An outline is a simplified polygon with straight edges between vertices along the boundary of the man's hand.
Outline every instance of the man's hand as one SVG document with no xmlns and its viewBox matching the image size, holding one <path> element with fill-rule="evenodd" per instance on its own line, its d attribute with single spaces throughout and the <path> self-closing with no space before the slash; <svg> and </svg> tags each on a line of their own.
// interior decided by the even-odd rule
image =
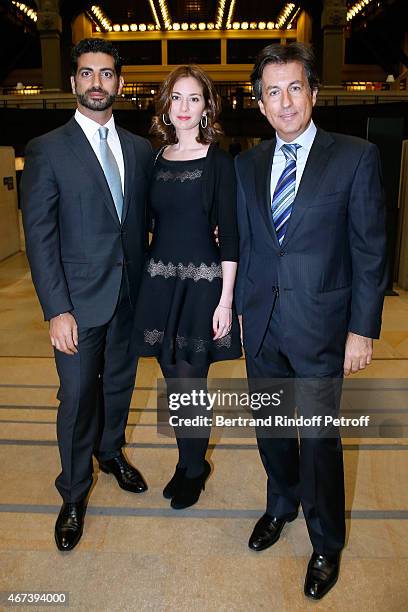
<svg viewBox="0 0 408 612">
<path fill-rule="evenodd" d="M 355 373 L 366 368 L 371 363 L 373 348 L 373 340 L 369 338 L 350 332 L 349 333 L 346 341 L 344 365 L 344 375 L 347 376 L 351 373 Z"/>
<path fill-rule="evenodd" d="M 52 345 L 58 350 L 69 355 L 72 355 L 78 352 L 77 348 L 78 342 L 78 330 L 75 318 L 69 313 L 64 313 L 50 319 L 50 324 L 49 331 Z"/>
</svg>

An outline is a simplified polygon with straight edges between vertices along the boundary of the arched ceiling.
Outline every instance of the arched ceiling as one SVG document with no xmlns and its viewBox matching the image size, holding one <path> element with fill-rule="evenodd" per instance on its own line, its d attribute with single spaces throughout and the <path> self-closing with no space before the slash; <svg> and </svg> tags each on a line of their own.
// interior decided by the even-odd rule
<svg viewBox="0 0 408 612">
<path fill-rule="evenodd" d="M 207 29 L 219 27 L 223 29 L 237 25 L 239 29 L 248 29 L 248 36 L 253 25 L 258 29 L 262 23 L 264 29 L 273 23 L 273 28 L 286 6 L 292 5 L 292 16 L 299 7 L 304 9 L 313 17 L 313 43 L 318 49 L 321 42 L 320 20 L 323 4 L 323 0 L 233 0 L 94 0 L 97 4 L 87 0 L 60 0 L 60 8 L 66 40 L 69 48 L 69 33 L 71 20 L 83 12 L 91 13 L 92 6 L 99 6 L 111 25 L 118 24 L 119 32 L 124 24 L 143 24 L 145 31 L 149 27 L 164 30 L 169 26 L 178 25 L 173 29 L 184 29 L 183 25 L 194 22 L 197 30 L 200 23 Z M 347 62 L 353 56 L 354 63 L 367 63 L 368 55 L 373 63 L 381 65 L 387 73 L 397 71 L 399 61 L 408 66 L 408 59 L 402 48 L 402 42 L 408 31 L 408 0 L 347 0 L 348 9 L 354 11 L 354 17 L 349 24 L 347 39 L 349 52 Z M 37 1 L 25 0 L 24 4 L 28 8 L 25 13 L 18 9 L 16 0 L 0 0 L 0 54 L 3 59 L 0 66 L 0 77 L 16 65 L 37 66 L 41 60 L 36 22 L 26 14 L 29 8 L 37 10 Z M 290 19 L 280 27 L 286 28 L 290 24 Z"/>
</svg>

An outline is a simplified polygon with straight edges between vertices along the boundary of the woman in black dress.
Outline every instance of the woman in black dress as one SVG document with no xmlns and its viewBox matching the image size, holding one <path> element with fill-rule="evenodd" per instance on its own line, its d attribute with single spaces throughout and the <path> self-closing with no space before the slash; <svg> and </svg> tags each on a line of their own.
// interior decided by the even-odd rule
<svg viewBox="0 0 408 612">
<path fill-rule="evenodd" d="M 135 318 L 135 332 L 136 350 L 140 356 L 156 356 L 167 384 L 167 393 L 191 392 L 198 384 L 190 379 L 206 381 L 210 364 L 215 361 L 240 358 L 241 348 L 238 320 L 233 310 L 233 293 L 238 257 L 238 239 L 236 213 L 236 186 L 233 162 L 229 154 L 217 148 L 215 142 L 220 132 L 217 122 L 220 107 L 219 98 L 210 79 L 200 67 L 190 65 L 176 68 L 161 86 L 152 131 L 161 138 L 164 145 L 155 157 L 149 204 L 153 236 L 140 289 Z M 175 509 L 185 508 L 197 502 L 211 469 L 205 458 L 211 427 L 199 429 L 199 437 L 189 437 L 176 430 L 179 458 L 174 475 L 164 489 L 163 494 Z M 189 406 L 182 416 L 192 416 L 193 406 Z M 217 226 L 219 246 L 213 236 Z M 212 415 L 201 407 L 201 414 Z"/>
</svg>

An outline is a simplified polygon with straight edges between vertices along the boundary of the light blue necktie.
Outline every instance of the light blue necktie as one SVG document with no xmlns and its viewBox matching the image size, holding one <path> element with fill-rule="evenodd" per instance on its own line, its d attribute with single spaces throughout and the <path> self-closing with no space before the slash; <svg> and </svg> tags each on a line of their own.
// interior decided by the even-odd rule
<svg viewBox="0 0 408 612">
<path fill-rule="evenodd" d="M 99 128 L 100 144 L 100 151 L 101 163 L 107 182 L 109 186 L 119 219 L 121 222 L 123 207 L 123 198 L 121 178 L 119 168 L 115 158 L 107 142 L 108 133 L 109 129 L 103 126 Z"/>
<path fill-rule="evenodd" d="M 272 212 L 273 220 L 279 244 L 282 244 L 292 210 L 293 203 L 295 198 L 296 176 L 297 149 L 301 146 L 297 144 L 283 144 L 281 149 L 285 156 L 286 160 L 285 167 L 279 179 L 274 192 L 272 203 Z"/>
</svg>

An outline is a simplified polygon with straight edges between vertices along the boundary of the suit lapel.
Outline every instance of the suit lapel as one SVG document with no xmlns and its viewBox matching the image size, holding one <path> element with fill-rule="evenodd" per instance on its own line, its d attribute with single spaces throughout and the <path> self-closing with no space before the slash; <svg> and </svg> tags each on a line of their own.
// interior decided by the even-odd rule
<svg viewBox="0 0 408 612">
<path fill-rule="evenodd" d="M 323 178 L 332 153 L 331 146 L 334 141 L 330 135 L 322 130 L 318 129 L 306 163 L 300 184 L 294 201 L 291 215 L 282 245 L 286 245 L 293 236 L 306 211 L 309 204 L 313 202 L 313 198 L 316 193 Z"/>
<path fill-rule="evenodd" d="M 124 162 L 124 199 L 122 217 L 122 226 L 126 218 L 127 213 L 129 209 L 130 199 L 130 195 L 132 192 L 132 183 L 135 172 L 135 163 L 134 154 L 132 158 L 133 149 L 132 144 L 125 131 L 117 126 L 117 131 L 121 145 Z"/>
<path fill-rule="evenodd" d="M 119 220 L 111 193 L 102 168 L 89 142 L 82 129 L 73 117 L 65 126 L 65 131 L 68 137 L 68 143 L 72 151 L 80 160 L 83 165 L 91 174 L 93 179 L 100 189 L 103 196 L 103 200 L 109 212 L 119 225 Z"/>
<path fill-rule="evenodd" d="M 276 245 L 278 245 L 277 237 L 273 223 L 271 207 L 270 184 L 272 166 L 276 143 L 276 139 L 266 142 L 264 147 L 259 150 L 255 159 L 255 184 L 257 200 L 266 225 Z"/>
</svg>

